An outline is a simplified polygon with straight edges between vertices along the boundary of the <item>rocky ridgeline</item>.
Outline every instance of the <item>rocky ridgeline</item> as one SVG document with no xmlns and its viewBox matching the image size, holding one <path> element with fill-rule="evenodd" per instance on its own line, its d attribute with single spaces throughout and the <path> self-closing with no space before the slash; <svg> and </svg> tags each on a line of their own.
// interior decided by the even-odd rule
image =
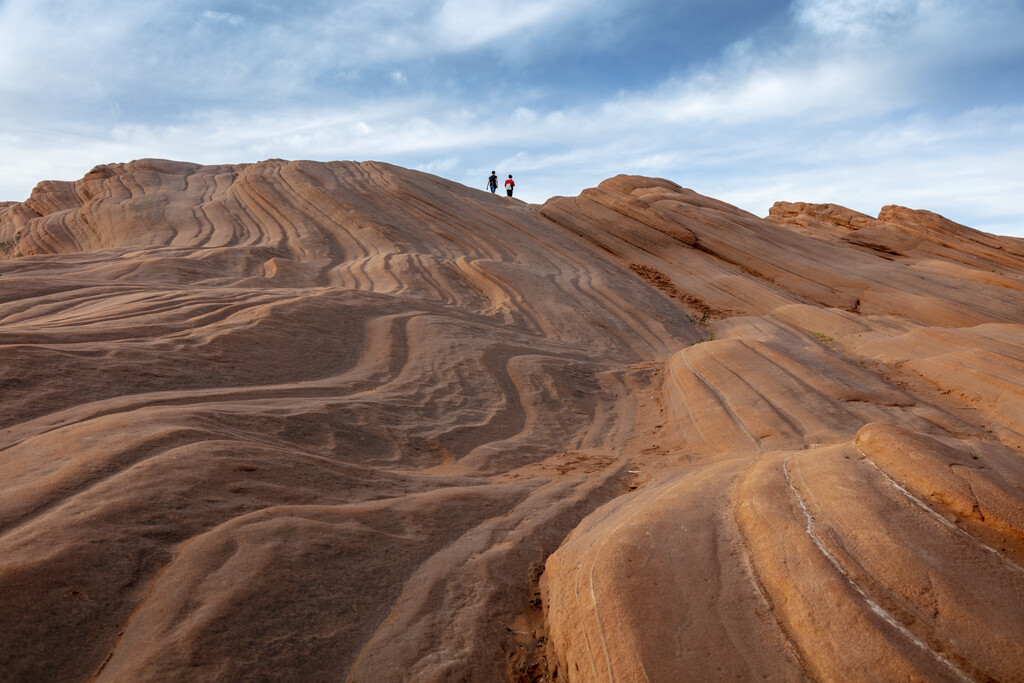
<svg viewBox="0 0 1024 683">
<path fill-rule="evenodd" d="M 0 680 L 350 680 L 354 681 L 543 680 L 1016 680 L 1024 660 L 1024 241 L 982 233 L 927 212 L 886 206 L 876 219 L 835 205 L 778 203 L 764 219 L 661 179 L 619 176 L 583 193 L 533 206 L 388 164 L 288 162 L 211 166 L 143 159 L 98 167 L 77 182 L 42 182 L 25 202 L 0 204 L 0 647 Z"/>
</svg>

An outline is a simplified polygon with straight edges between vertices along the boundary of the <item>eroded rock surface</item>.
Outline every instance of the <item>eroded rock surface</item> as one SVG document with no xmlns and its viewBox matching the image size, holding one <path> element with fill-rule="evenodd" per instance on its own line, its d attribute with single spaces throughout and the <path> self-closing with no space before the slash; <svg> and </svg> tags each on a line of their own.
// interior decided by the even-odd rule
<svg viewBox="0 0 1024 683">
<path fill-rule="evenodd" d="M 1024 241 L 981 233 L 928 212 L 887 206 L 876 219 L 835 205 L 777 204 L 767 220 L 661 180 L 621 175 L 579 195 L 534 206 L 382 163 L 269 162 L 217 167 L 145 159 L 98 167 L 78 182 L 42 182 L 25 202 L 0 206 L 0 681 L 343 680 L 355 681 L 544 680 L 1020 680 L 1024 654 Z"/>
</svg>

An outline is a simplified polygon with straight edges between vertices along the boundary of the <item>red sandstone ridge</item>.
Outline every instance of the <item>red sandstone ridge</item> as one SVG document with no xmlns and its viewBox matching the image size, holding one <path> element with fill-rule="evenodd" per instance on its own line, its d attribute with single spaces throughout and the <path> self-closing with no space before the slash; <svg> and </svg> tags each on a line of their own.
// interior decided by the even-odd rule
<svg viewBox="0 0 1024 683">
<path fill-rule="evenodd" d="M 621 175 L 575 197 L 530 205 L 387 164 L 286 162 L 212 166 L 147 160 L 98 167 L 78 182 L 42 182 L 25 202 L 0 205 L 0 681 L 347 680 L 351 681 L 1020 680 L 1024 658 L 1024 241 L 981 233 L 930 213 L 887 206 L 876 219 L 833 205 L 778 204 L 766 220 L 662 180 Z"/>
</svg>

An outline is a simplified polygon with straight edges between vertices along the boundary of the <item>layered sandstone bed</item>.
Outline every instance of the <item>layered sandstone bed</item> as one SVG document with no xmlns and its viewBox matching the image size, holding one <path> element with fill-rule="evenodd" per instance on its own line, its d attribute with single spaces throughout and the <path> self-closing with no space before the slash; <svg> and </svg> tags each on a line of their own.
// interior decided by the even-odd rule
<svg viewBox="0 0 1024 683">
<path fill-rule="evenodd" d="M 659 179 L 619 176 L 575 197 L 533 206 L 383 163 L 268 162 L 218 167 L 147 160 L 97 167 L 79 182 L 42 182 L 27 201 L 0 207 L 0 681 L 309 680 L 391 681 L 506 680 L 1022 680 L 1024 652 L 1024 241 L 982 233 L 927 212 L 887 206 L 876 219 L 838 206 L 778 203 L 766 220 Z"/>
</svg>

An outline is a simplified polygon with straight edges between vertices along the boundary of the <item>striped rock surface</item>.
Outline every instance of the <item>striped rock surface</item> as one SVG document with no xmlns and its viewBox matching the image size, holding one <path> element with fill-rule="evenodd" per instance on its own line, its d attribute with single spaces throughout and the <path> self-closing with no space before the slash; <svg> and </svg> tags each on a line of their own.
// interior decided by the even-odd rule
<svg viewBox="0 0 1024 683">
<path fill-rule="evenodd" d="M 0 206 L 0 681 L 335 680 L 364 681 L 1023 680 L 1024 646 L 1024 240 L 987 235 L 925 211 L 886 206 L 876 219 L 835 205 L 778 203 L 764 219 L 662 180 L 621 175 L 577 196 L 531 205 L 383 163 L 269 161 L 221 167 L 144 159 L 97 167 L 78 182 L 42 182 L 27 201 Z"/>
</svg>

